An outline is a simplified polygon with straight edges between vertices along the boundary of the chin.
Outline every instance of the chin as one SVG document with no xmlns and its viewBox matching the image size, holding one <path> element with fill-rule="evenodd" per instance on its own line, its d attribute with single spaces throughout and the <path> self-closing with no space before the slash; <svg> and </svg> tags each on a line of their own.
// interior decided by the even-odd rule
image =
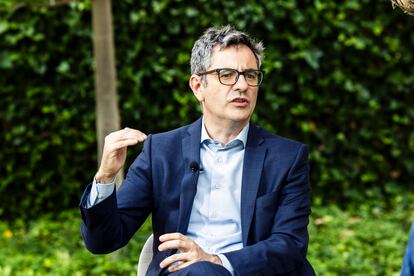
<svg viewBox="0 0 414 276">
<path fill-rule="evenodd" d="M 250 115 L 245 115 L 247 116 L 233 116 L 230 118 L 229 119 L 235 122 L 248 122 L 250 119 Z"/>
</svg>

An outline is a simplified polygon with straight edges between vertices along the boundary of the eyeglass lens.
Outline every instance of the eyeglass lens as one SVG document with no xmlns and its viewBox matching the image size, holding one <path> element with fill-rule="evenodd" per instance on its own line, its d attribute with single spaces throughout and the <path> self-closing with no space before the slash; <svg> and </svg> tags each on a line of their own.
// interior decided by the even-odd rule
<svg viewBox="0 0 414 276">
<path fill-rule="evenodd" d="M 218 73 L 219 79 L 222 84 L 227 85 L 234 85 L 238 80 L 240 75 L 244 75 L 246 81 L 248 85 L 255 86 L 261 85 L 260 84 L 262 79 L 262 75 L 261 71 L 257 70 L 247 70 L 243 72 L 238 72 L 237 70 L 233 69 L 221 69 Z"/>
</svg>

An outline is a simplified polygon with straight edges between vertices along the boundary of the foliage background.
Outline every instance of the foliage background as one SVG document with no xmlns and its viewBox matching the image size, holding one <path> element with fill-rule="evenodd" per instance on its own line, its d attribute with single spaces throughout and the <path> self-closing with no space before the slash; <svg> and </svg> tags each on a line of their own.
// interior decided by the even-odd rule
<svg viewBox="0 0 414 276">
<path fill-rule="evenodd" d="M 93 256 L 85 248 L 79 234 L 79 210 L 67 210 L 56 216 L 42 215 L 38 219 L 27 222 L 20 220 L 13 223 L 0 222 L 0 252 L 0 276 L 55 275 L 136 275 L 136 271 L 138 256 L 144 242 L 151 232 L 150 220 L 148 220 L 126 247 L 111 254 Z M 406 221 L 407 210 L 400 209 L 396 212 L 385 212 L 381 210 L 368 205 L 364 204 L 359 211 L 342 211 L 336 205 L 318 206 L 314 207 L 309 227 L 311 238 L 308 253 L 308 258 L 318 275 L 330 276 L 337 275 L 399 275 L 404 248 L 407 238 L 407 233 L 402 226 Z"/>
<path fill-rule="evenodd" d="M 393 211 L 400 210 L 405 217 L 397 221 L 402 233 L 407 233 L 412 209 L 410 195 L 414 186 L 414 134 L 413 130 L 414 118 L 413 73 L 414 19 L 397 10 L 393 10 L 389 1 L 348 0 L 339 2 L 314 0 L 304 1 L 237 1 L 200 0 L 195 2 L 162 0 L 152 1 L 113 1 L 119 101 L 123 126 L 137 128 L 149 133 L 164 131 L 192 121 L 201 114 L 187 84 L 189 73 L 189 54 L 195 39 L 210 25 L 232 24 L 263 40 L 266 47 L 265 80 L 260 92 L 260 98 L 253 120 L 273 132 L 307 143 L 310 147 L 311 175 L 315 207 L 334 212 L 329 206 L 335 205 L 357 215 L 361 206 L 368 206 L 367 213 L 376 218 L 378 212 L 388 214 L 384 219 L 393 217 Z M 90 2 L 86 0 L 72 1 L 65 5 L 54 7 L 51 1 L 17 1 L 5 0 L 0 5 L 0 174 L 0 217 L 5 220 L 37 218 L 41 213 L 57 213 L 77 205 L 83 189 L 92 178 L 96 168 L 96 147 Z M 139 147 L 130 149 L 127 164 L 139 153 Z M 402 249 L 405 241 L 401 238 L 393 244 Z"/>
</svg>

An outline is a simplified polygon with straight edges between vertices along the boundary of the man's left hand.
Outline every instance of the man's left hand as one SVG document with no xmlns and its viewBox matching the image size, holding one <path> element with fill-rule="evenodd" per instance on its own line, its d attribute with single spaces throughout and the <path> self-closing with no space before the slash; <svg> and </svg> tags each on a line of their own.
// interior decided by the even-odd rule
<svg viewBox="0 0 414 276">
<path fill-rule="evenodd" d="M 172 249 L 177 249 L 181 252 L 170 256 L 164 260 L 160 263 L 160 267 L 163 268 L 167 267 L 170 272 L 178 271 L 196 262 L 201 261 L 208 261 L 217 264 L 222 265 L 220 258 L 216 255 L 212 255 L 207 253 L 196 243 L 191 239 L 180 233 L 168 233 L 170 234 L 165 234 L 159 237 L 161 243 L 158 248 L 159 251 L 171 250 Z"/>
</svg>

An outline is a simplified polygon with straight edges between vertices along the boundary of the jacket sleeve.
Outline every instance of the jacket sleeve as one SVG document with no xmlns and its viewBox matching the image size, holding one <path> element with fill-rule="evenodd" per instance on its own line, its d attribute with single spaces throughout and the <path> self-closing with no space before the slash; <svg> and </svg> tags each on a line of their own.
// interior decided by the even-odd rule
<svg viewBox="0 0 414 276">
<path fill-rule="evenodd" d="M 309 220 L 310 211 L 310 203 L 309 167 L 307 155 L 307 146 L 301 145 L 297 151 L 296 157 L 291 165 L 276 201 L 271 197 L 267 199 L 278 205 L 273 216 L 273 221 L 268 238 L 246 246 L 242 249 L 224 254 L 228 259 L 232 265 L 235 271 L 235 275 L 267 275 L 288 274 L 301 269 L 306 261 L 306 257 L 308 242 L 308 234 L 307 227 Z M 258 200 L 256 200 L 256 208 L 258 205 Z"/>
<path fill-rule="evenodd" d="M 113 192 L 109 197 L 90 208 L 85 208 L 85 202 L 90 194 L 91 184 L 86 188 L 80 204 L 80 209 L 82 218 L 81 231 L 84 242 L 89 251 L 95 254 L 103 254 L 112 252 L 126 245 L 134 234 L 145 221 L 151 211 L 152 205 L 151 163 L 150 149 L 151 145 L 151 134 L 145 142 L 143 150 L 130 167 L 126 177 L 118 190 Z"/>
</svg>

